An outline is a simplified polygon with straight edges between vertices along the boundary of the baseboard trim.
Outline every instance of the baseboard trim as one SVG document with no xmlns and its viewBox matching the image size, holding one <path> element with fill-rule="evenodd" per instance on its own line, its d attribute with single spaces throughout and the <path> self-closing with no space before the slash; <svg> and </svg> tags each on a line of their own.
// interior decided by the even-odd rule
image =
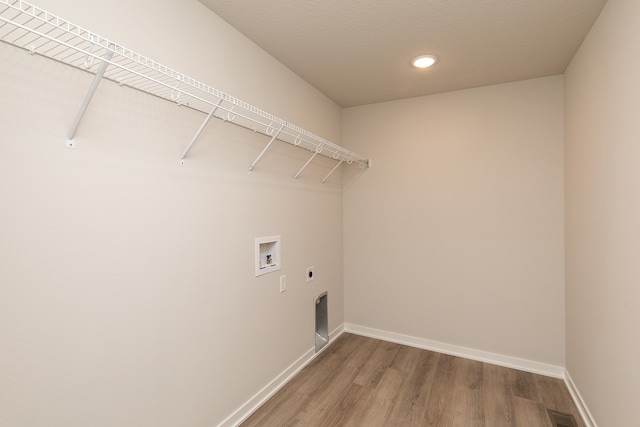
<svg viewBox="0 0 640 427">
<path fill-rule="evenodd" d="M 584 400 L 578 390 L 569 373 L 566 368 L 564 371 L 564 380 L 571 395 L 581 415 L 586 427 L 598 427 Z"/>
<path fill-rule="evenodd" d="M 580 394 L 567 369 L 557 366 L 498 354 L 406 335 L 348 323 L 344 323 L 331 332 L 329 342 L 322 350 L 316 353 L 314 347 L 307 351 L 262 389 L 219 424 L 217 427 L 235 427 L 241 424 L 265 402 L 292 379 L 299 372 L 320 354 L 330 347 L 334 340 L 345 332 L 351 333 L 409 346 L 456 356 L 552 377 L 563 379 L 587 427 L 598 427 L 585 402 Z"/>
<path fill-rule="evenodd" d="M 265 402 L 292 379 L 294 376 L 320 354 L 330 347 L 334 339 L 340 336 L 344 331 L 344 323 L 329 333 L 329 342 L 317 353 L 315 353 L 315 348 L 311 348 L 251 398 L 219 424 L 217 427 L 235 427 L 239 425 L 243 422 Z"/>
<path fill-rule="evenodd" d="M 479 361 L 501 366 L 557 378 L 564 379 L 565 371 L 563 367 L 523 359 L 469 348 L 406 335 L 362 326 L 354 324 L 345 323 L 343 331 L 347 332 L 401 344 L 423 349 Z"/>
</svg>

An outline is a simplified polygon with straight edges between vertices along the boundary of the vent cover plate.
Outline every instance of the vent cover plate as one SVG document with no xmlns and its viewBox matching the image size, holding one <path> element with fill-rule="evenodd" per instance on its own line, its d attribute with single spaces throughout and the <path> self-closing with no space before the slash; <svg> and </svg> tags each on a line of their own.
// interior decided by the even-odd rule
<svg viewBox="0 0 640 427">
<path fill-rule="evenodd" d="M 548 413 L 552 423 L 552 427 L 578 427 L 575 419 L 573 415 L 552 410 L 548 409 Z"/>
</svg>

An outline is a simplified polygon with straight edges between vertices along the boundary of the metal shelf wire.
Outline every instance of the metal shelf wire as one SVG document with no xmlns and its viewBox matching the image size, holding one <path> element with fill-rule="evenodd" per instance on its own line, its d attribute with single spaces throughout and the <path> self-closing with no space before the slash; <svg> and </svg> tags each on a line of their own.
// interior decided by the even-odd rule
<svg viewBox="0 0 640 427">
<path fill-rule="evenodd" d="M 323 183 L 339 165 L 356 163 L 363 167 L 370 167 L 370 160 L 258 108 L 109 40 L 22 0 L 0 0 L 0 40 L 29 51 L 95 74 L 94 87 L 104 78 L 205 113 L 207 117 L 181 155 L 180 162 L 184 164 L 184 159 L 209 120 L 213 117 L 239 125 L 269 137 L 270 141 L 250 167 L 250 172 L 275 139 L 312 151 L 312 156 L 295 176 L 296 179 L 315 156 L 320 155 L 336 160 L 337 164 L 323 180 Z M 91 92 L 85 100 L 84 110 L 91 99 Z M 79 122 L 84 112 L 82 109 L 75 121 Z M 75 132 L 74 128 L 69 135 L 71 141 Z"/>
</svg>

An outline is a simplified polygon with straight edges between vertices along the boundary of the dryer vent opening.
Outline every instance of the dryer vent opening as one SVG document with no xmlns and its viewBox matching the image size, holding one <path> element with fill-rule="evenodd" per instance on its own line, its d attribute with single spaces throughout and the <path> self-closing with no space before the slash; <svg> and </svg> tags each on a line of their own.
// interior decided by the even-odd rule
<svg viewBox="0 0 640 427">
<path fill-rule="evenodd" d="M 328 328 L 328 304 L 327 293 L 326 291 L 315 298 L 315 352 L 317 352 L 323 348 L 329 341 Z"/>
</svg>

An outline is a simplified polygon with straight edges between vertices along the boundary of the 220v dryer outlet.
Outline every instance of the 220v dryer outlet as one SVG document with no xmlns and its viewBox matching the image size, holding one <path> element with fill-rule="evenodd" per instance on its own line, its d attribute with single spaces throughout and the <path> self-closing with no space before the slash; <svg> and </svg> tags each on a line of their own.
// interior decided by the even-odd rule
<svg viewBox="0 0 640 427">
<path fill-rule="evenodd" d="M 314 268 L 313 266 L 309 267 L 308 267 L 306 271 L 306 279 L 307 283 L 308 283 L 315 279 L 313 278 L 315 277 Z"/>
</svg>

